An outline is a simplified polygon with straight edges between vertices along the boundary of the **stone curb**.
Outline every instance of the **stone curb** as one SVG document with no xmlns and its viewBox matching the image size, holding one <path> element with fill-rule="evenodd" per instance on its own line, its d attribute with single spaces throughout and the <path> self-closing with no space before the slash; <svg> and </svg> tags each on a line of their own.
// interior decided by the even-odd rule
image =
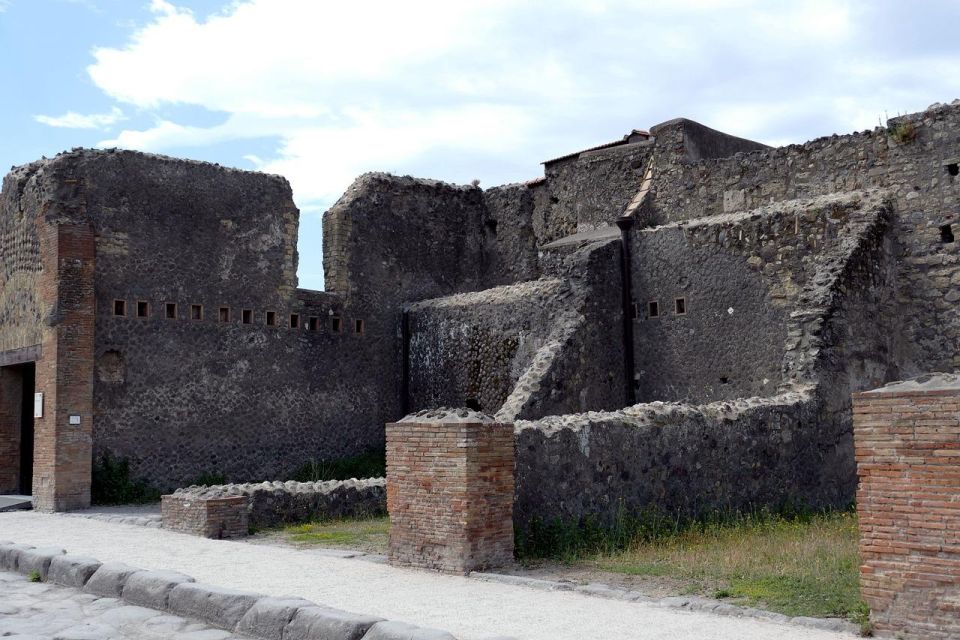
<svg viewBox="0 0 960 640">
<path fill-rule="evenodd" d="M 825 619 L 800 616 L 792 617 L 777 613 L 749 607 L 744 607 L 721 602 L 714 599 L 695 596 L 676 596 L 657 599 L 645 595 L 638 592 L 596 583 L 577 585 L 573 583 L 546 580 L 513 575 L 482 572 L 471 572 L 468 577 L 482 581 L 519 586 L 540 590 L 555 591 L 570 591 L 596 597 L 636 602 L 643 602 L 657 606 L 709 612 L 719 615 L 752 618 L 822 630 L 844 632 L 859 635 L 860 628 L 849 621 L 838 619 Z"/>
<path fill-rule="evenodd" d="M 204 621 L 216 627 L 262 640 L 457 640 L 447 632 L 340 610 L 316 604 L 304 599 L 291 597 L 280 598 L 197 583 L 192 577 L 172 571 L 155 571 L 141 570 L 116 562 L 102 564 L 93 558 L 69 555 L 60 548 L 35 548 L 29 545 L 0 542 L 0 570 L 26 574 L 37 571 L 42 579 L 96 595 L 119 598 L 129 603 Z"/>
</svg>

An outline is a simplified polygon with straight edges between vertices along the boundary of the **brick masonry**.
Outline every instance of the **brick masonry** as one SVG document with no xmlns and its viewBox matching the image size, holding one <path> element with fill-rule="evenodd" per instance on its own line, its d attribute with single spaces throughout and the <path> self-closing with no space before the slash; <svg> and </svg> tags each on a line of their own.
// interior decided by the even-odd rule
<svg viewBox="0 0 960 640">
<path fill-rule="evenodd" d="M 505 565 L 513 561 L 514 536 L 512 515 L 514 488 L 514 437 L 512 424 L 493 422 L 479 414 L 471 414 L 477 418 L 459 422 L 442 417 L 434 421 L 417 417 L 387 425 L 387 505 L 391 520 L 389 557 L 392 564 L 421 567 L 459 573 Z"/>
<path fill-rule="evenodd" d="M 857 500 L 860 521 L 861 593 L 871 609 L 871 620 L 877 632 L 895 634 L 899 637 L 932 639 L 960 637 L 960 387 L 955 376 L 935 376 L 929 380 L 895 384 L 879 390 L 854 395 L 855 448 L 860 482 Z"/>
<path fill-rule="evenodd" d="M 244 537 L 249 534 L 247 496 L 238 496 L 209 498 L 175 495 L 164 495 L 162 499 L 161 507 L 163 528 L 208 538 L 220 539 Z"/>
</svg>

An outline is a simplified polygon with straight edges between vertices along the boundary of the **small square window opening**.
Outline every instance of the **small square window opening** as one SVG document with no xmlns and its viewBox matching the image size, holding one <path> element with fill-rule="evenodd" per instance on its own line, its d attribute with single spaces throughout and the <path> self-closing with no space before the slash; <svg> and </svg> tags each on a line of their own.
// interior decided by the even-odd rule
<svg viewBox="0 0 960 640">
<path fill-rule="evenodd" d="M 242 324 L 252 324 L 253 320 L 253 311 L 249 309 L 243 309 L 242 312 Z"/>
<path fill-rule="evenodd" d="M 676 298 L 675 301 L 675 313 L 678 315 L 685 315 L 686 311 L 685 298 Z"/>
<path fill-rule="evenodd" d="M 946 170 L 949 175 L 955 177 L 960 175 L 960 164 L 953 162 L 955 163 L 950 163 L 946 165 Z"/>
<path fill-rule="evenodd" d="M 340 333 L 342 330 L 342 322 L 341 318 L 337 317 L 331 317 L 331 330 L 335 333 Z"/>
<path fill-rule="evenodd" d="M 657 301 L 649 301 L 648 304 L 648 316 L 652 318 L 657 317 L 660 315 L 659 309 L 659 305 Z"/>
<path fill-rule="evenodd" d="M 202 305 L 198 304 L 191 304 L 191 319 L 197 321 L 203 320 L 203 309 Z"/>
<path fill-rule="evenodd" d="M 136 314 L 138 318 L 147 318 L 149 315 L 149 303 L 145 301 L 137 301 Z"/>
<path fill-rule="evenodd" d="M 363 335 L 365 328 L 365 324 L 364 320 L 360 319 L 355 319 L 355 333 L 359 335 Z"/>
<path fill-rule="evenodd" d="M 941 242 L 946 243 L 954 243 L 954 235 L 952 231 L 952 224 L 947 224 L 939 227 Z"/>
<path fill-rule="evenodd" d="M 267 311 L 265 315 L 265 322 L 267 326 L 276 326 L 276 312 L 272 311 Z"/>
<path fill-rule="evenodd" d="M 299 314 L 290 314 L 290 320 L 289 324 L 290 328 L 295 329 L 299 328 Z"/>
<path fill-rule="evenodd" d="M 307 327 L 309 331 L 319 331 L 319 318 L 315 316 L 308 317 L 308 323 Z"/>
<path fill-rule="evenodd" d="M 165 303 L 165 318 L 174 320 L 177 319 L 177 307 L 176 303 Z"/>
<path fill-rule="evenodd" d="M 219 322 L 224 323 L 230 323 L 230 307 L 220 307 L 218 316 Z"/>
<path fill-rule="evenodd" d="M 122 300 L 115 300 L 113 308 L 113 316 L 126 316 L 126 301 Z"/>
</svg>

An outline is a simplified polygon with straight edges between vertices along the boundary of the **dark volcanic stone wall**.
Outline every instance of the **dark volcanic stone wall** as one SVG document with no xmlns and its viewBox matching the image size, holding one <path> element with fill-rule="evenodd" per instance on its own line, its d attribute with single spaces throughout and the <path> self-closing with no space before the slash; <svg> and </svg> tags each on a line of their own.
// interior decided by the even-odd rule
<svg viewBox="0 0 960 640">
<path fill-rule="evenodd" d="M 845 506 L 852 499 L 856 481 L 851 447 L 839 446 L 850 436 L 842 427 L 819 418 L 816 401 L 805 393 L 790 393 L 779 396 L 693 406 L 670 403 L 643 404 L 616 412 L 551 417 L 532 422 L 516 423 L 517 447 L 515 525 L 525 530 L 532 520 L 578 522 L 587 514 L 608 525 L 619 515 L 655 510 L 694 516 L 720 510 L 804 505 L 814 508 Z"/>
<path fill-rule="evenodd" d="M 350 305 L 372 309 L 388 309 L 400 304 L 480 288 L 483 259 L 485 206 L 483 191 L 477 187 L 453 185 L 435 181 L 372 173 L 360 177 L 324 216 L 324 253 L 325 286 L 327 290 L 343 294 Z"/>
<path fill-rule="evenodd" d="M 40 345 L 41 340 L 42 310 L 37 294 L 41 264 L 39 232 L 39 223 L 35 214 L 38 209 L 36 192 L 30 180 L 33 176 L 36 165 L 29 165 L 15 170 L 5 177 L 0 195 L 0 352 Z"/>
<path fill-rule="evenodd" d="M 604 149 L 584 152 L 576 156 L 546 164 L 545 169 L 547 199 L 544 204 L 549 208 L 538 215 L 555 227 L 564 222 L 565 235 L 612 224 L 620 216 L 640 188 L 647 162 L 653 151 L 653 143 L 644 141 L 631 143 Z M 563 236 L 558 235 L 554 237 L 544 237 L 541 242 L 548 242 Z"/>
<path fill-rule="evenodd" d="M 337 296 L 296 289 L 298 213 L 284 178 L 138 153 L 78 150 L 35 165 L 33 218 L 46 209 L 57 211 L 57 222 L 91 223 L 96 235 L 93 451 L 130 459 L 133 474 L 168 489 L 207 473 L 224 473 L 230 481 L 276 479 L 310 460 L 354 455 L 383 442 L 383 424 L 399 415 L 395 359 L 396 327 L 391 314 L 370 314 L 345 306 Z M 167 318 L 167 304 L 176 304 L 174 318 Z M 202 309 L 201 319 L 193 319 L 194 304 Z M 275 326 L 267 326 L 267 312 L 274 313 Z M 125 314 L 117 316 L 117 301 L 123 301 Z M 250 324 L 244 323 L 244 309 L 251 311 Z M 298 314 L 296 329 L 291 326 L 292 314 Z"/>
<path fill-rule="evenodd" d="M 657 173 L 654 204 L 658 220 L 682 220 L 751 209 L 767 203 L 874 187 L 889 190 L 894 213 L 890 230 L 896 241 L 897 278 L 904 294 L 898 314 L 904 318 L 904 349 L 900 355 L 901 377 L 911 377 L 927 371 L 950 371 L 960 366 L 960 323 L 956 304 L 960 297 L 960 243 L 948 240 L 960 229 L 960 176 L 952 174 L 960 160 L 960 100 L 948 105 L 936 105 L 923 112 L 890 120 L 887 127 L 848 135 L 823 137 L 803 144 L 746 153 L 723 159 L 665 165 Z"/>
<path fill-rule="evenodd" d="M 569 285 L 559 280 L 547 279 L 416 303 L 409 308 L 410 341 L 409 352 L 410 384 L 410 411 L 443 406 L 468 406 L 468 401 L 476 402 L 480 410 L 492 414 L 499 410 L 536 354 L 543 346 L 557 317 L 561 314 L 564 303 L 570 299 Z"/>
<path fill-rule="evenodd" d="M 639 401 L 680 400 L 699 402 L 774 394 L 784 380 L 781 367 L 785 355 L 800 346 L 799 338 L 787 340 L 791 317 L 801 303 L 802 294 L 829 261 L 838 258 L 838 269 L 854 248 L 846 244 L 858 226 L 877 217 L 878 196 L 865 205 L 862 194 L 786 203 L 745 214 L 724 215 L 634 232 L 633 285 L 639 313 L 635 324 L 635 352 Z M 833 282 L 838 273 L 823 273 L 824 282 Z M 651 317 L 650 303 L 655 301 L 660 315 Z M 677 299 L 683 299 L 683 314 L 677 312 Z"/>
</svg>

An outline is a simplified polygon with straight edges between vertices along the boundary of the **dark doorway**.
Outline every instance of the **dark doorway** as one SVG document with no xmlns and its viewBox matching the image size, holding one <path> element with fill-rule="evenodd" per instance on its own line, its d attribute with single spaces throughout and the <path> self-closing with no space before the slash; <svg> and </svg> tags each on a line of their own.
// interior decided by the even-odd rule
<svg viewBox="0 0 960 640">
<path fill-rule="evenodd" d="M 22 378 L 22 390 L 20 446 L 20 495 L 32 495 L 33 462 L 34 446 L 34 417 L 35 363 L 30 362 L 16 367 Z"/>
</svg>

